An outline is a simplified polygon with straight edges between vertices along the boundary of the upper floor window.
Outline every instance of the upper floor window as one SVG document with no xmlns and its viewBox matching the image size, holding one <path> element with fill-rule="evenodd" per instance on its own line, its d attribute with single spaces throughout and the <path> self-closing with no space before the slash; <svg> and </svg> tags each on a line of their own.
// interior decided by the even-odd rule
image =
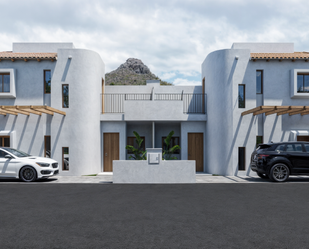
<svg viewBox="0 0 309 249">
<path fill-rule="evenodd" d="M 10 92 L 10 73 L 0 73 L 0 92 Z"/>
<path fill-rule="evenodd" d="M 51 93 L 51 70 L 44 70 L 44 93 L 47 94 Z"/>
<path fill-rule="evenodd" d="M 239 84 L 238 87 L 238 107 L 241 108 L 245 108 L 245 85 L 243 84 Z"/>
<path fill-rule="evenodd" d="M 309 74 L 305 74 L 299 73 L 297 75 L 297 92 L 300 93 L 309 93 Z"/>
<path fill-rule="evenodd" d="M 65 108 L 69 108 L 69 85 L 67 84 L 63 84 L 62 87 L 62 103 L 63 103 L 62 107 Z"/>
<path fill-rule="evenodd" d="M 257 70 L 256 73 L 256 93 L 259 94 L 263 94 L 263 70 Z"/>
</svg>

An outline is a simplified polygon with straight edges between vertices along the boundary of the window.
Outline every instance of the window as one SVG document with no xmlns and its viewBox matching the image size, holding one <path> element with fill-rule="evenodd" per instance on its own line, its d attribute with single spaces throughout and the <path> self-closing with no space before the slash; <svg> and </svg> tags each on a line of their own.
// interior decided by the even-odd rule
<svg viewBox="0 0 309 249">
<path fill-rule="evenodd" d="M 238 107 L 241 108 L 245 108 L 245 85 L 243 84 L 239 84 L 238 87 Z"/>
<path fill-rule="evenodd" d="M 238 170 L 240 171 L 244 171 L 245 169 L 245 147 L 238 147 Z"/>
<path fill-rule="evenodd" d="M 261 70 L 257 70 L 256 73 L 256 93 L 259 94 L 263 94 L 263 71 Z"/>
<path fill-rule="evenodd" d="M 0 151 L 0 158 L 5 158 L 6 154 L 7 155 L 9 154 L 1 150 Z"/>
<path fill-rule="evenodd" d="M 256 147 L 257 149 L 258 145 L 263 143 L 263 136 L 256 136 Z"/>
<path fill-rule="evenodd" d="M 63 106 L 61 107 L 65 108 L 69 108 L 69 85 L 67 84 L 63 84 L 62 87 L 62 98 Z"/>
<path fill-rule="evenodd" d="M 69 148 L 67 147 L 62 147 L 62 170 L 64 171 L 68 171 L 69 169 Z"/>
<path fill-rule="evenodd" d="M 300 93 L 309 93 L 309 74 L 304 74 L 298 73 L 297 76 L 297 92 Z"/>
<path fill-rule="evenodd" d="M 132 146 L 136 149 L 138 149 L 138 145 L 136 139 L 136 137 L 127 137 L 127 144 Z M 141 145 L 141 150 L 144 151 L 145 151 L 145 137 L 141 136 L 141 139 L 143 139 L 143 141 Z M 128 150 L 128 154 L 130 154 L 129 152 Z"/>
<path fill-rule="evenodd" d="M 308 144 L 304 144 L 306 151 L 307 152 L 309 152 L 309 145 Z"/>
<path fill-rule="evenodd" d="M 280 144 L 282 145 L 278 145 L 275 150 L 275 151 L 280 152 L 284 151 L 285 149 L 285 144 Z"/>
<path fill-rule="evenodd" d="M 302 144 L 287 144 L 286 147 L 286 151 L 302 152 L 303 152 Z"/>
<path fill-rule="evenodd" d="M 50 94 L 51 92 L 51 70 L 44 70 L 44 93 L 46 94 Z"/>
<path fill-rule="evenodd" d="M 10 136 L 0 136 L 0 147 L 10 147 Z"/>
<path fill-rule="evenodd" d="M 10 73 L 0 73 L 0 92 L 1 92 L 5 93 L 10 92 Z"/>
<path fill-rule="evenodd" d="M 46 157 L 50 158 L 51 156 L 51 141 L 50 136 L 44 136 L 44 157 Z"/>
<path fill-rule="evenodd" d="M 162 137 L 162 146 L 163 150 L 166 150 L 171 148 L 176 145 L 180 145 L 179 142 L 179 137 L 173 137 L 171 138 L 169 148 L 167 148 L 167 146 L 164 141 L 166 138 L 167 137 Z M 178 150 L 176 150 L 174 154 L 180 154 L 180 151 Z"/>
</svg>

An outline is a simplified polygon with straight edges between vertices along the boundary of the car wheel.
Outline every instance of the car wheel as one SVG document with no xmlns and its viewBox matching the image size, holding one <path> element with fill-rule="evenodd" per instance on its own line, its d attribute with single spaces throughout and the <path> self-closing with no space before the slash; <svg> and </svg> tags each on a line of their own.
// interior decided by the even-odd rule
<svg viewBox="0 0 309 249">
<path fill-rule="evenodd" d="M 258 176 L 263 179 L 268 179 L 269 178 L 267 174 L 257 173 Z"/>
<path fill-rule="evenodd" d="M 282 163 L 277 163 L 271 168 L 269 176 L 272 181 L 283 182 L 287 180 L 289 176 L 289 169 L 287 165 Z"/>
<path fill-rule="evenodd" d="M 19 176 L 22 181 L 27 182 L 31 182 L 36 180 L 37 176 L 36 170 L 32 167 L 30 166 L 27 166 L 23 167 L 20 171 Z"/>
</svg>

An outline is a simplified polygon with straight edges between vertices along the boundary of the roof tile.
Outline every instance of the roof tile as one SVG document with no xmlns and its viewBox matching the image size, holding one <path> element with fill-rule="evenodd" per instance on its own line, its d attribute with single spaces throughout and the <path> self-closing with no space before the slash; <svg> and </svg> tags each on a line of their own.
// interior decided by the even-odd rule
<svg viewBox="0 0 309 249">
<path fill-rule="evenodd" d="M 251 59 L 309 59 L 309 52 L 295 52 L 293 53 L 251 53 Z"/>
<path fill-rule="evenodd" d="M 0 52 L 0 58 L 1 60 L 8 59 L 57 59 L 57 53 L 22 53 L 4 52 Z"/>
</svg>

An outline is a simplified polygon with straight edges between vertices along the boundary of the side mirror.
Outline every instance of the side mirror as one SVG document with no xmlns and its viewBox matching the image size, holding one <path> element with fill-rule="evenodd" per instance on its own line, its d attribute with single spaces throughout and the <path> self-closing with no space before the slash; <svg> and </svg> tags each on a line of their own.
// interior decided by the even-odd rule
<svg viewBox="0 0 309 249">
<path fill-rule="evenodd" d="M 7 154 L 7 156 L 6 154 L 4 158 L 8 159 L 12 159 L 12 156 Z"/>
</svg>

